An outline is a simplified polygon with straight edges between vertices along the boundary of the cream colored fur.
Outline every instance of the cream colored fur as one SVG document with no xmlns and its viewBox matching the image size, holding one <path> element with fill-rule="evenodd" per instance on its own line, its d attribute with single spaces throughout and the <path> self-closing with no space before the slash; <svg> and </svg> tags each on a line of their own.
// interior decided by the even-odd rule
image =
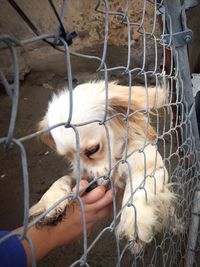
<svg viewBox="0 0 200 267">
<path fill-rule="evenodd" d="M 149 243 L 153 237 L 153 228 L 156 232 L 160 232 L 168 224 L 172 210 L 172 203 L 175 198 L 173 193 L 169 191 L 168 178 L 168 174 L 163 162 L 162 158 L 153 142 L 155 138 L 155 131 L 148 122 L 145 113 L 149 113 L 152 108 L 156 109 L 162 106 L 165 100 L 166 93 L 164 89 L 148 88 L 148 95 L 144 87 L 131 87 L 131 95 L 128 87 L 117 85 L 114 81 L 108 85 L 108 94 L 109 106 L 107 112 L 107 117 L 114 117 L 106 122 L 109 132 L 111 151 L 111 160 L 112 166 L 120 159 L 125 159 L 125 134 L 128 129 L 128 157 L 126 162 L 119 164 L 111 174 L 110 179 L 113 179 L 115 185 L 124 189 L 121 218 L 117 227 L 117 231 L 119 238 L 125 237 L 129 240 L 139 239 L 140 242 Z M 105 113 L 105 83 L 101 81 L 83 84 L 76 87 L 73 92 L 73 108 L 71 124 L 76 125 L 89 121 L 97 121 L 77 128 L 79 134 L 80 144 L 80 154 L 81 162 L 80 169 L 82 178 L 86 177 L 90 180 L 109 173 L 109 167 L 108 146 L 104 124 L 98 124 L 103 120 Z M 56 181 L 41 199 L 40 202 L 30 209 L 30 216 L 33 217 L 48 209 L 55 201 L 69 193 L 71 190 L 69 181 L 76 178 L 76 137 L 73 129 L 62 126 L 49 131 L 51 133 L 42 136 L 43 141 L 56 150 L 59 154 L 69 157 L 73 164 L 73 172 L 71 176 L 65 176 Z M 54 95 L 50 102 L 44 118 L 40 123 L 40 129 L 45 129 L 59 123 L 67 122 L 69 114 L 69 92 L 65 89 L 57 95 Z M 63 212 L 67 202 L 63 202 L 60 206 L 51 211 L 47 216 L 47 220 L 59 212 Z M 131 98 L 130 105 L 130 113 L 135 112 L 128 117 L 128 127 L 124 119 L 127 113 L 128 101 L 129 97 Z M 88 156 L 88 151 L 94 150 L 98 148 L 96 152 Z M 99 184 L 105 181 L 102 179 L 98 179 Z M 128 172 L 128 165 L 131 167 Z"/>
</svg>

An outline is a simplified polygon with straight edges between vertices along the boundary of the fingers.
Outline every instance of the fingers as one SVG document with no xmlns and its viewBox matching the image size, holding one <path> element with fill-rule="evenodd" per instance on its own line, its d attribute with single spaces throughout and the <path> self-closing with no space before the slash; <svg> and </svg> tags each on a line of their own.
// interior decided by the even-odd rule
<svg viewBox="0 0 200 267">
<path fill-rule="evenodd" d="M 83 196 L 82 199 L 85 204 L 90 204 L 94 203 L 100 199 L 105 195 L 105 192 L 106 190 L 104 186 L 98 186 L 98 187 L 94 189 L 88 193 Z"/>
<path fill-rule="evenodd" d="M 104 186 L 98 186 L 98 187 L 87 193 L 83 196 L 82 197 L 83 202 L 86 204 L 90 204 L 95 202 L 101 198 L 102 198 L 105 193 L 106 190 Z M 88 181 L 86 180 L 81 180 L 80 183 L 79 191 L 80 191 L 88 186 Z M 74 193 L 76 190 L 77 186 L 75 186 L 72 190 Z M 81 193 L 80 195 L 82 195 Z"/>
<path fill-rule="evenodd" d="M 111 189 L 109 190 L 102 195 L 102 197 L 97 200 L 92 205 L 95 210 L 99 210 L 102 209 L 112 203 L 112 191 Z"/>
<path fill-rule="evenodd" d="M 97 212 L 102 209 L 103 209 L 107 206 L 112 203 L 112 190 L 108 190 L 106 193 L 106 189 L 103 185 L 97 187 L 88 193 L 84 194 L 86 195 L 81 196 L 82 200 L 85 205 L 90 205 L 90 208 L 97 211 L 95 212 Z M 84 188 L 85 187 L 87 187 L 88 183 L 86 180 L 81 180 L 80 183 L 80 190 Z M 74 188 L 73 191 L 77 189 L 75 188 Z"/>
<path fill-rule="evenodd" d="M 102 209 L 98 212 L 96 216 L 98 220 L 98 221 L 103 219 L 107 217 L 112 214 L 113 207 L 111 206 L 113 205 L 110 205 L 106 207 L 107 208 Z"/>
<path fill-rule="evenodd" d="M 79 192 L 80 191 L 85 188 L 87 187 L 88 183 L 88 181 L 86 180 L 80 180 L 79 188 Z M 76 192 L 77 188 L 77 186 L 75 186 L 72 190 L 72 192 Z M 85 192 L 81 193 L 79 194 L 81 195 Z"/>
<path fill-rule="evenodd" d="M 104 219 L 109 217 L 112 213 L 112 205 L 107 205 L 109 206 L 105 207 L 97 212 L 95 214 L 93 210 L 92 214 L 91 212 L 92 216 L 91 216 L 86 213 L 86 217 L 87 227 L 88 230 L 92 228 L 92 227 L 98 223 L 99 223 Z"/>
<path fill-rule="evenodd" d="M 112 214 L 112 205 L 109 205 L 100 210 L 96 213 L 93 219 L 93 225 L 96 223 L 101 221 L 107 217 L 109 217 L 110 214 Z"/>
</svg>

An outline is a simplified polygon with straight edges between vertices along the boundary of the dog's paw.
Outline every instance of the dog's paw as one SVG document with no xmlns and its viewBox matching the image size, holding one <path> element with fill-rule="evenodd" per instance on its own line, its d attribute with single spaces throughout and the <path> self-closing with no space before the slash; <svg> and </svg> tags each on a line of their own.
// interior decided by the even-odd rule
<svg viewBox="0 0 200 267">
<path fill-rule="evenodd" d="M 139 254 L 142 250 L 144 246 L 144 243 L 142 241 L 138 240 L 139 241 L 135 241 L 131 242 L 131 244 L 129 248 L 129 251 L 132 252 L 130 253 L 134 255 L 135 254 Z"/>
<path fill-rule="evenodd" d="M 123 210 L 121 216 L 120 221 L 117 227 L 117 234 L 119 238 L 124 238 L 128 241 L 132 242 L 135 246 L 132 246 L 132 253 L 137 254 L 142 250 L 143 246 L 143 244 L 149 243 L 151 242 L 154 235 L 153 228 L 155 226 L 156 222 L 156 218 L 155 211 L 153 207 L 149 205 L 144 205 L 146 204 L 142 202 L 140 203 L 134 203 L 134 205 L 126 206 Z"/>
<path fill-rule="evenodd" d="M 63 197 L 67 196 L 71 191 L 71 180 L 69 176 L 63 176 L 55 182 L 53 184 L 42 197 L 39 202 L 29 209 L 29 216 L 30 220 L 31 220 L 46 211 L 50 208 L 58 201 Z M 37 224 L 49 224 L 54 225 L 60 221 L 63 217 L 65 213 L 66 209 L 70 202 L 69 199 L 65 199 L 55 207 L 48 212 L 46 216 L 42 217 L 38 222 Z"/>
<path fill-rule="evenodd" d="M 129 203 L 123 208 L 119 224 L 117 227 L 117 233 L 120 239 L 124 237 L 129 241 L 131 241 L 135 244 L 133 250 L 137 255 L 142 249 L 144 244 L 150 243 L 156 234 L 162 232 L 162 230 L 166 228 L 170 228 L 171 220 L 172 217 L 175 218 L 173 202 L 176 196 L 165 187 L 162 192 L 155 194 L 148 193 L 148 201 L 145 201 L 143 196 L 138 193 L 133 199 L 133 203 Z M 183 228 L 183 226 L 180 226 L 180 221 L 176 220 L 176 230 L 179 223 L 179 228 Z"/>
</svg>

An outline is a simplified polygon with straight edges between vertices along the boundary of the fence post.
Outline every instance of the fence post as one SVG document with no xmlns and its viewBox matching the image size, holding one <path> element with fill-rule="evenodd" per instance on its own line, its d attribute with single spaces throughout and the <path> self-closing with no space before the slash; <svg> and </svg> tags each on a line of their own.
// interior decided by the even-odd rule
<svg viewBox="0 0 200 267">
<path fill-rule="evenodd" d="M 187 250 L 185 266 L 188 267 L 193 267 L 195 258 L 195 252 L 198 232 L 199 226 L 200 208 L 200 190 L 195 191 L 194 200 L 192 211 L 191 224 L 190 223 L 189 233 Z"/>
<path fill-rule="evenodd" d="M 191 76 L 190 72 L 188 55 L 187 50 L 187 41 L 185 41 L 185 44 L 180 46 L 174 46 L 172 51 L 176 51 L 176 56 L 174 52 L 175 63 L 177 58 L 179 59 L 178 66 L 179 70 L 178 77 L 180 79 L 183 81 L 183 89 L 185 98 L 187 102 L 190 118 L 190 120 L 192 124 L 192 130 L 195 141 L 196 148 L 198 152 L 198 155 L 200 155 L 200 145 L 198 129 L 196 115 L 194 105 L 195 107 L 195 103 L 192 91 L 192 87 Z M 183 31 L 181 14 L 182 8 L 180 1 L 181 0 L 173 0 L 175 1 L 166 0 L 164 3 L 166 10 L 166 14 L 170 15 L 171 19 L 173 35 L 174 35 L 174 33 L 182 32 Z M 168 26 L 168 30 L 170 28 L 169 24 Z M 170 34 L 170 32 L 167 33 Z"/>
<path fill-rule="evenodd" d="M 192 90 L 191 76 L 190 71 L 187 49 L 187 38 L 185 38 L 185 43 L 176 45 L 176 41 L 172 43 L 173 56 L 175 60 L 175 65 L 178 59 L 178 70 L 179 68 L 178 79 L 183 83 L 179 83 L 182 87 L 186 103 L 188 107 L 188 114 L 192 127 L 192 132 L 194 139 L 196 152 L 196 156 L 198 172 L 199 174 L 199 166 L 198 159 L 200 159 L 200 145 L 196 114 L 195 109 L 195 103 Z M 185 263 L 185 267 L 192 267 L 195 261 L 195 250 L 197 242 L 198 230 L 199 226 L 200 204 L 200 191 L 197 190 L 194 195 L 192 213 L 191 222 L 189 226 L 189 231 Z M 172 34 L 174 41 L 174 33 L 181 33 L 188 28 L 184 29 L 184 23 L 186 20 L 184 6 L 182 5 L 180 0 L 165 0 L 164 3 L 166 14 L 171 17 L 172 33 L 168 32 L 166 34 Z M 166 20 L 167 27 L 168 31 L 170 28 L 169 21 Z"/>
</svg>

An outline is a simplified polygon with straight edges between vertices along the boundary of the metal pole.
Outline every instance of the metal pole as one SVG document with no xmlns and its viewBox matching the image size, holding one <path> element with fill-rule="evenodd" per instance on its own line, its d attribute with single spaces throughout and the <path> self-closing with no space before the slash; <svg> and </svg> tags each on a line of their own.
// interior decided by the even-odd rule
<svg viewBox="0 0 200 267">
<path fill-rule="evenodd" d="M 198 231 L 199 227 L 200 207 L 200 192 L 199 190 L 195 192 L 193 207 L 192 212 L 191 222 L 189 230 L 189 234 L 187 252 L 185 266 L 188 267 L 193 267 L 194 265 L 195 256 L 195 252 L 197 240 Z"/>
<path fill-rule="evenodd" d="M 187 102 L 190 118 L 190 120 L 192 124 L 192 129 L 193 135 L 195 139 L 195 143 L 198 154 L 200 157 L 200 144 L 198 128 L 196 115 L 195 108 L 195 103 L 192 90 L 191 74 L 190 71 L 188 55 L 187 50 L 187 43 L 186 41 L 184 46 L 173 47 L 175 62 L 176 64 L 178 58 L 179 77 L 183 82 L 183 90 L 185 98 Z M 175 1 L 165 0 L 164 3 L 166 9 L 166 13 L 168 13 L 169 14 L 171 18 L 173 34 L 178 32 L 182 32 L 183 30 L 182 26 L 181 9 L 182 9 L 181 5 L 180 0 L 173 0 Z M 169 24 L 168 26 L 168 30 L 170 28 Z"/>
<path fill-rule="evenodd" d="M 195 108 L 195 103 L 192 91 L 192 87 L 190 70 L 187 49 L 187 39 L 185 44 L 180 46 L 173 46 L 173 41 L 172 43 L 174 60 L 177 68 L 179 69 L 178 78 L 183 83 L 179 83 L 182 88 L 188 110 L 187 116 L 189 116 L 189 120 L 192 126 L 192 133 L 194 140 L 196 151 L 196 163 L 199 173 L 199 164 L 198 159 L 200 159 L 200 144 L 198 128 L 196 115 Z M 191 222 L 189 228 L 188 242 L 187 247 L 185 265 L 187 267 L 192 267 L 195 261 L 195 250 L 197 242 L 198 230 L 199 225 L 200 203 L 200 191 L 196 191 L 193 202 L 192 215 Z M 165 0 L 164 4 L 167 14 L 171 17 L 172 29 L 173 32 L 168 34 L 180 33 L 185 30 L 183 27 L 183 15 L 182 8 L 180 0 Z M 168 25 L 167 29 L 170 29 L 169 21 L 167 21 Z"/>
</svg>

